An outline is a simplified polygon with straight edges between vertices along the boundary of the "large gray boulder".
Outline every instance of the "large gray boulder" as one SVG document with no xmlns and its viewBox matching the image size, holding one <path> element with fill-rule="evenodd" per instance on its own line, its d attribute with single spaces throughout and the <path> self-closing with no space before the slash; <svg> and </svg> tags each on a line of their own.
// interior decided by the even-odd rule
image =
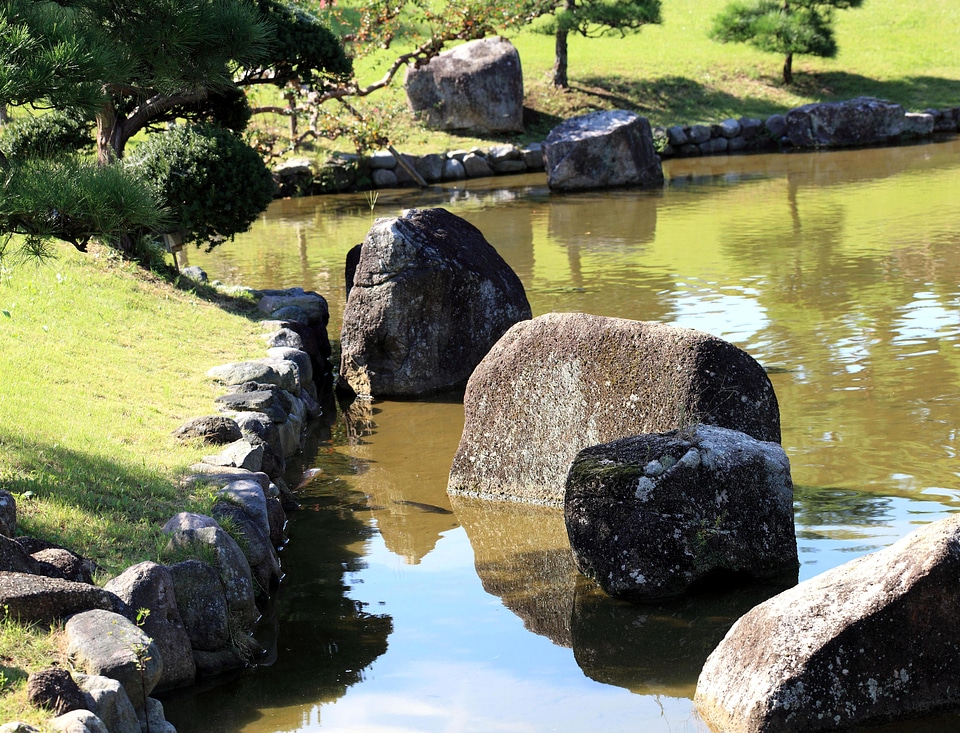
<svg viewBox="0 0 960 733">
<path fill-rule="evenodd" d="M 575 562 L 580 572 L 596 581 L 609 595 L 633 601 L 652 601 L 681 595 L 694 585 L 720 573 L 765 579 L 792 573 L 795 581 L 798 560 L 793 511 L 793 489 L 788 458 L 779 443 L 757 441 L 744 433 L 714 426 L 692 426 L 667 433 L 633 436 L 582 450 L 573 462 L 567 481 L 564 502 L 565 523 Z"/>
<path fill-rule="evenodd" d="M 903 134 L 906 114 L 903 107 L 894 103 L 869 97 L 859 97 L 848 101 L 807 104 L 791 110 L 785 115 L 786 135 L 792 144 L 801 148 L 864 146 L 882 143 L 898 138 Z"/>
<path fill-rule="evenodd" d="M 178 608 L 173 578 L 167 566 L 147 561 L 132 566 L 106 584 L 105 588 L 118 596 L 135 612 L 145 609 L 150 612 L 142 621 L 142 629 L 153 639 L 163 660 L 162 674 L 157 684 L 159 690 L 169 689 L 192 683 L 197 675 L 191 648 L 191 643 Z"/>
<path fill-rule="evenodd" d="M 854 560 L 815 577 L 760 604 L 737 621 L 705 663 L 698 682 L 695 701 L 700 714 L 716 729 L 734 733 L 766 731 L 784 733 L 845 729 L 857 726 L 913 718 L 960 707 L 960 628 L 957 623 L 960 608 L 960 514 L 920 528 L 884 550 Z"/>
<path fill-rule="evenodd" d="M 662 432 L 699 423 L 736 429 L 759 440 L 780 442 L 779 409 L 773 388 L 762 367 L 746 353 L 726 341 L 698 331 L 659 324 L 573 313 L 551 313 L 515 325 L 490 351 L 469 379 L 464 399 L 465 425 L 448 481 L 448 493 L 561 505 L 567 474 L 575 455 L 584 448 L 633 435 Z"/>
<path fill-rule="evenodd" d="M 519 53 L 509 41 L 501 37 L 491 37 L 466 43 L 438 55 L 427 63 L 408 67 L 405 82 L 405 87 L 410 107 L 424 125 L 432 129 L 463 130 L 486 133 L 523 131 L 523 80 Z"/>
<path fill-rule="evenodd" d="M 617 187 L 660 187 L 664 182 L 660 158 L 655 152 L 651 128 L 647 119 L 627 111 L 616 110 L 596 112 L 566 120 L 552 130 L 543 145 L 543 151 L 549 188 L 556 190 L 578 190 Z"/>
<path fill-rule="evenodd" d="M 77 669 L 87 674 L 109 677 L 120 682 L 134 707 L 141 708 L 161 677 L 163 664 L 158 647 L 145 632 L 124 616 L 104 610 L 91 610 L 72 616 L 65 625 L 66 653 L 72 665 Z"/>
<path fill-rule="evenodd" d="M 530 317 L 531 311 L 520 279 L 474 226 L 443 209 L 413 210 L 395 218 L 377 220 L 350 261 L 356 263 L 352 278 L 348 278 L 348 296 L 343 318 L 341 375 L 359 395 L 410 397 L 461 387 L 491 346 L 514 324 Z"/>
<path fill-rule="evenodd" d="M 230 484 L 219 492 L 212 511 L 214 519 L 226 525 L 226 519 L 240 540 L 239 544 L 251 569 L 257 595 L 269 593 L 278 586 L 280 579 L 280 563 L 276 550 L 271 542 L 271 530 L 265 494 L 257 482 L 246 480 L 241 480 Z"/>
</svg>

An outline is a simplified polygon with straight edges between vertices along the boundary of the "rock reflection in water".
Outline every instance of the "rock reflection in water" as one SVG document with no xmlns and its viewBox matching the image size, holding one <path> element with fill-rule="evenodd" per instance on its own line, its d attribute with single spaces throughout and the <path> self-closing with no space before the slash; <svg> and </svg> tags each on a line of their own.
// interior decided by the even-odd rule
<svg viewBox="0 0 960 733">
<path fill-rule="evenodd" d="M 587 677 L 641 694 L 691 698 L 703 662 L 739 616 L 786 587 L 763 584 L 702 592 L 668 604 L 636 605 L 612 599 L 575 569 L 561 510 L 518 503 L 492 502 L 456 496 L 450 498 L 473 548 L 476 570 L 486 591 L 501 598 L 505 606 L 522 619 L 527 629 L 546 637 L 558 645 L 572 649 L 578 665 Z"/>
<path fill-rule="evenodd" d="M 411 564 L 416 564 L 434 549 L 443 533 L 458 526 L 445 492 L 451 457 L 455 451 L 462 419 L 462 397 L 458 393 L 450 398 L 439 397 L 429 402 L 397 402 L 381 403 L 375 400 L 358 399 L 344 409 L 347 444 L 337 449 L 365 467 L 364 473 L 352 476 L 351 485 L 366 496 L 366 507 L 376 522 L 387 548 Z"/>
<path fill-rule="evenodd" d="M 372 531 L 357 511 L 366 502 L 363 494 L 348 490 L 338 474 L 349 474 L 354 470 L 349 460 L 325 460 L 324 469 L 298 496 L 303 508 L 289 518 L 299 540 L 288 545 L 282 557 L 286 577 L 274 607 L 266 613 L 259 630 L 267 635 L 275 630 L 275 643 L 265 639 L 275 666 L 242 672 L 232 681 L 218 680 L 162 697 L 168 719 L 180 733 L 233 733 L 256 721 L 259 730 L 297 730 L 319 704 L 340 699 L 349 687 L 364 679 L 364 670 L 387 650 L 387 639 L 392 630 L 392 617 L 370 612 L 365 605 L 349 597 L 345 576 L 363 569 L 363 544 Z"/>
</svg>

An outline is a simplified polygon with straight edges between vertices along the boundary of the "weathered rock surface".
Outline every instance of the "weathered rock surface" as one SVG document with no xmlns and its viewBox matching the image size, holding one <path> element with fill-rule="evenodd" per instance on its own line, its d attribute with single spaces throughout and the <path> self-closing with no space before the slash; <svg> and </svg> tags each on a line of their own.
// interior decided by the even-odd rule
<svg viewBox="0 0 960 733">
<path fill-rule="evenodd" d="M 329 308 L 326 300 L 317 293 L 299 288 L 289 288 L 291 289 L 262 291 L 263 296 L 258 303 L 258 309 L 272 317 L 284 308 L 297 307 L 307 314 L 309 323 L 316 324 L 326 327 L 329 320 Z"/>
<path fill-rule="evenodd" d="M 447 492 L 497 499 L 561 505 L 568 470 L 576 454 L 585 447 L 633 435 L 660 432 L 700 423 L 736 429 L 760 440 L 780 442 L 779 407 L 769 378 L 753 358 L 728 342 L 701 332 L 660 324 L 572 313 L 551 313 L 516 325 L 491 349 L 470 378 L 464 400 L 465 426 L 450 474 Z"/>
<path fill-rule="evenodd" d="M 15 541 L 4 535 L 0 535 L 0 571 L 22 573 L 37 573 L 36 561 Z"/>
<path fill-rule="evenodd" d="M 411 109 L 428 128 L 449 130 L 468 130 L 476 132 L 523 132 L 523 79 L 519 54 L 513 45 L 503 37 L 491 37 L 466 43 L 438 55 L 425 64 L 407 68 L 405 87 Z"/>
<path fill-rule="evenodd" d="M 58 733 L 115 733 L 108 730 L 104 723 L 92 712 L 87 710 L 75 710 L 52 719 L 48 724 L 50 728 Z"/>
<path fill-rule="evenodd" d="M 108 611 L 92 610 L 73 615 L 65 625 L 64 629 L 67 642 L 66 653 L 74 667 L 87 674 L 107 676 L 120 682 L 135 708 L 142 707 L 146 698 L 158 683 L 162 673 L 162 661 L 158 647 L 146 633 L 125 617 Z"/>
<path fill-rule="evenodd" d="M 633 601 L 651 601 L 681 595 L 694 585 L 720 572 L 764 579 L 794 573 L 799 566 L 793 516 L 793 489 L 788 459 L 780 444 L 755 440 L 744 433 L 712 426 L 694 426 L 665 433 L 634 436 L 581 450 L 570 468 L 564 500 L 565 522 L 576 566 L 583 574 L 595 580 L 607 594 Z"/>
<path fill-rule="evenodd" d="M 902 720 L 960 707 L 960 636 L 956 620 L 960 612 L 960 516 L 956 515 L 916 530 L 888 548 L 836 567 L 764 602 L 742 617 L 706 661 L 698 682 L 695 700 L 700 714 L 717 729 L 732 733 L 767 731 L 781 733 L 833 730 L 894 720 Z"/>
<path fill-rule="evenodd" d="M 104 676 L 75 673 L 75 677 L 87 700 L 87 708 L 101 720 L 110 733 L 141 733 L 136 711 L 120 681 Z"/>
<path fill-rule="evenodd" d="M 169 568 L 173 578 L 178 607 L 193 649 L 203 651 L 215 651 L 226 646 L 230 639 L 227 618 L 227 601 L 218 573 L 213 566 L 199 560 L 193 559 L 174 564 Z"/>
<path fill-rule="evenodd" d="M 655 152 L 651 128 L 647 119 L 623 110 L 596 112 L 566 120 L 552 130 L 543 146 L 549 188 L 557 190 L 577 190 L 616 187 L 639 186 L 649 187 L 662 186 L 664 182 L 660 159 Z"/>
<path fill-rule="evenodd" d="M 257 593 L 267 593 L 276 588 L 280 579 L 280 565 L 277 553 L 270 540 L 270 527 L 265 494 L 257 483 L 250 481 L 237 481 L 220 490 L 212 513 L 219 522 L 228 518 L 241 539 L 240 546 L 250 566 Z"/>
<path fill-rule="evenodd" d="M 89 584 L 93 583 L 91 568 L 93 564 L 86 559 L 68 550 L 61 548 L 52 547 L 33 552 L 31 556 L 43 570 L 42 574 L 52 577 L 57 577 L 76 582 Z"/>
<path fill-rule="evenodd" d="M 195 418 L 185 423 L 174 431 L 174 436 L 181 440 L 199 439 L 211 444 L 218 445 L 228 444 L 240 439 L 242 435 L 239 427 L 235 421 L 225 416 L 216 415 Z"/>
<path fill-rule="evenodd" d="M 512 324 L 530 317 L 530 310 L 521 281 L 477 229 L 462 219 L 442 209 L 408 210 L 401 217 L 377 220 L 362 243 L 345 309 L 341 343 L 342 354 L 341 375 L 359 395 L 411 397 L 461 386 L 489 349 Z"/>
<path fill-rule="evenodd" d="M 59 667 L 51 667 L 31 674 L 27 681 L 27 698 L 32 705 L 50 710 L 57 716 L 71 711 L 86 708 L 86 701 L 82 692 L 67 670 Z"/>
<path fill-rule="evenodd" d="M 5 607 L 10 615 L 23 621 L 46 624 L 89 609 L 100 609 L 123 612 L 127 610 L 121 600 L 112 593 L 96 586 L 54 578 L 17 572 L 0 572 L 0 606 Z"/>
<path fill-rule="evenodd" d="M 881 143 L 898 138 L 904 131 L 906 110 L 900 105 L 869 97 L 859 97 L 854 99 L 840 102 L 814 103 L 791 109 L 785 116 L 786 134 L 792 144 L 801 148 L 861 146 Z"/>
<path fill-rule="evenodd" d="M 153 562 L 143 562 L 128 568 L 106 584 L 105 589 L 114 593 L 134 611 L 145 609 L 149 611 L 140 628 L 152 638 L 160 653 L 163 663 L 161 676 L 157 683 L 157 689 L 164 690 L 192 683 L 196 675 L 190 640 L 178 609 L 173 578 L 168 568 Z"/>
<path fill-rule="evenodd" d="M 250 567 L 243 552 L 237 543 L 231 536 L 218 526 L 198 529 L 177 530 L 171 534 L 167 547 L 167 552 L 180 552 L 193 557 L 213 557 L 226 599 L 229 617 L 234 629 L 241 635 L 252 628 L 259 616 L 254 599 L 254 588 Z"/>
<path fill-rule="evenodd" d="M 259 360 L 227 364 L 214 367 L 208 370 L 207 375 L 219 382 L 226 385 L 239 385 L 251 382 L 264 385 L 274 385 L 293 394 L 299 394 L 301 385 L 299 370 L 294 363 L 285 359 L 267 357 Z"/>
</svg>

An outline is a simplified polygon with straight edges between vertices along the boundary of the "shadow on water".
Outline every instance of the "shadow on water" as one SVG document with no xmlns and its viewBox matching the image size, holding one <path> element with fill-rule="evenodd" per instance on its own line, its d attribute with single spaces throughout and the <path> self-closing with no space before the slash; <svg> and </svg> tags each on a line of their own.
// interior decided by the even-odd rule
<svg viewBox="0 0 960 733">
<path fill-rule="evenodd" d="M 297 730 L 321 704 L 341 698 L 350 686 L 364 680 L 364 670 L 387 650 L 387 639 L 393 629 L 391 616 L 372 612 L 366 605 L 351 598 L 345 576 L 364 568 L 363 546 L 373 531 L 364 520 L 365 496 L 348 488 L 341 478 L 357 472 L 355 461 L 318 446 L 323 455 L 323 473 L 305 485 L 297 497 L 303 508 L 289 515 L 291 528 L 300 539 L 287 545 L 282 556 L 286 576 L 273 608 L 266 610 L 258 631 L 273 666 L 243 671 L 232 680 L 214 680 L 185 691 L 169 693 L 162 698 L 169 721 L 182 733 L 229 733 L 255 721 L 274 730 Z M 315 456 L 317 448 L 306 452 Z"/>
</svg>

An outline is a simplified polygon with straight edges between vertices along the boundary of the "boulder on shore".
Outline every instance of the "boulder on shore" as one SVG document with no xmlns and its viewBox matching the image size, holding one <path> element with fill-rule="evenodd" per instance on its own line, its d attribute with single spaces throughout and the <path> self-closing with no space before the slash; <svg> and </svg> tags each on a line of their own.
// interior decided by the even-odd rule
<svg viewBox="0 0 960 733">
<path fill-rule="evenodd" d="M 551 313 L 517 324 L 497 342 L 470 377 L 464 399 L 465 425 L 448 481 L 448 492 L 485 498 L 561 505 L 569 467 L 580 449 L 629 436 L 659 432 L 700 423 L 736 429 L 759 440 L 780 442 L 779 408 L 771 382 L 761 366 L 744 351 L 723 340 L 698 331 L 661 324 L 573 313 Z"/>
<path fill-rule="evenodd" d="M 838 102 L 814 103 L 791 109 L 785 116 L 786 134 L 792 144 L 798 148 L 844 147 L 874 145 L 897 139 L 903 134 L 906 122 L 906 111 L 898 104 L 869 97 L 859 97 L 854 99 Z"/>
<path fill-rule="evenodd" d="M 918 529 L 888 548 L 854 560 L 804 582 L 764 602 L 739 619 L 705 663 L 698 682 L 695 701 L 701 716 L 717 729 L 730 733 L 806 733 L 909 719 L 960 708 L 960 633 L 957 621 L 960 610 L 960 514 Z"/>
<path fill-rule="evenodd" d="M 543 145 L 543 151 L 549 188 L 556 190 L 577 190 L 631 186 L 654 187 L 662 186 L 664 182 L 660 158 L 655 152 L 651 127 L 647 119 L 628 111 L 615 110 L 596 112 L 566 120 L 552 130 Z"/>
<path fill-rule="evenodd" d="M 411 397 L 462 387 L 475 367 L 500 336 L 516 322 L 530 317 L 531 312 L 521 281 L 476 227 L 443 209 L 413 210 L 395 218 L 377 219 L 361 246 L 348 256 L 348 296 L 343 318 L 341 375 L 357 394 L 381 397 Z"/>
<path fill-rule="evenodd" d="M 514 46 L 504 38 L 498 36 L 471 41 L 441 53 L 427 63 L 408 67 L 405 82 L 405 88 L 411 109 L 428 128 L 447 130 L 466 130 L 485 133 L 523 132 L 523 79 L 519 54 Z"/>
<path fill-rule="evenodd" d="M 612 596 L 634 601 L 651 601 L 678 596 L 697 584 L 720 574 L 770 580 L 792 573 L 795 582 L 798 560 L 793 511 L 793 489 L 788 459 L 780 444 L 758 441 L 741 432 L 702 424 L 665 433 L 634 436 L 581 450 L 574 461 L 567 480 L 564 504 L 566 529 L 577 568 Z"/>
</svg>

